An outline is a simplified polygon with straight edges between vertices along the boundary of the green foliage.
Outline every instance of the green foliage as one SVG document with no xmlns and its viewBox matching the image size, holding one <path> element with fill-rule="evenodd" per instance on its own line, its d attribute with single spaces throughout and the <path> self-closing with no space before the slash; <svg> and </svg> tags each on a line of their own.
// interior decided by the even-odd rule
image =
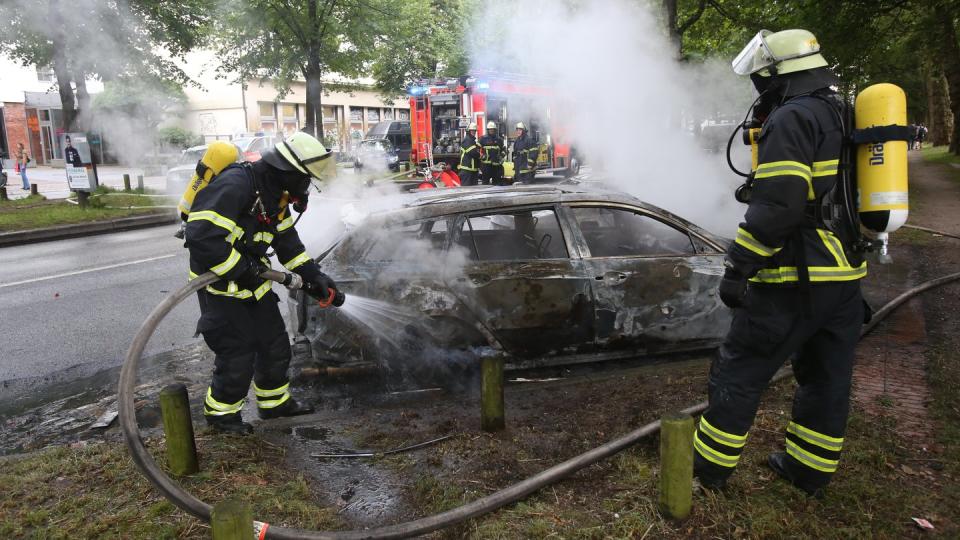
<svg viewBox="0 0 960 540">
<path fill-rule="evenodd" d="M 157 132 L 157 138 L 160 143 L 173 147 L 184 149 L 202 144 L 203 137 L 180 127 L 174 126 L 161 128 Z"/>
</svg>

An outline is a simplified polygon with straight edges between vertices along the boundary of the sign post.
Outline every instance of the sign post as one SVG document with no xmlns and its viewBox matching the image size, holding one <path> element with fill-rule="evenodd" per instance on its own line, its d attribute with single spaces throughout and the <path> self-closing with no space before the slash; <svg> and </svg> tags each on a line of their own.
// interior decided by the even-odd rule
<svg viewBox="0 0 960 540">
<path fill-rule="evenodd" d="M 77 191 L 78 201 L 81 207 L 87 207 L 89 194 L 98 187 L 98 180 L 96 169 L 88 140 L 87 134 L 79 132 L 61 134 L 61 144 L 63 148 L 67 181 L 70 190 Z"/>
</svg>

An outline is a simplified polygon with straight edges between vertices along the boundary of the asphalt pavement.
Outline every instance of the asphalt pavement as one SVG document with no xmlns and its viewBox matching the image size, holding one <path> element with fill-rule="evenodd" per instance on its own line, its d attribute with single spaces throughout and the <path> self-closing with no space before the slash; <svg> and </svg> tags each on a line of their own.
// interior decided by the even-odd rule
<svg viewBox="0 0 960 540">
<path fill-rule="evenodd" d="M 49 199 L 67 198 L 71 193 L 68 187 L 64 168 L 40 166 L 27 168 L 27 180 L 32 184 L 37 184 L 39 193 Z M 100 184 L 114 188 L 123 188 L 123 174 L 130 174 L 131 187 L 137 188 L 137 176 L 142 174 L 144 170 L 137 168 L 112 165 L 98 166 L 98 176 Z M 25 197 L 30 192 L 21 189 L 22 182 L 19 174 L 13 169 L 3 169 L 7 174 L 8 178 L 7 187 L 8 197 L 15 199 Z M 165 189 L 166 181 L 165 176 L 145 176 L 144 181 L 145 187 L 159 191 Z"/>
<path fill-rule="evenodd" d="M 0 317 L 5 322 L 0 332 L 3 353 L 0 357 L 0 381 L 22 378 L 46 377 L 71 366 L 84 365 L 84 371 L 91 372 L 119 364 L 134 333 L 151 309 L 171 291 L 182 286 L 187 278 L 187 252 L 173 235 L 174 225 L 111 234 L 9 247 L 0 250 Z M 149 354 L 191 343 L 198 312 L 195 302 L 185 302 L 166 319 L 149 345 Z"/>
</svg>

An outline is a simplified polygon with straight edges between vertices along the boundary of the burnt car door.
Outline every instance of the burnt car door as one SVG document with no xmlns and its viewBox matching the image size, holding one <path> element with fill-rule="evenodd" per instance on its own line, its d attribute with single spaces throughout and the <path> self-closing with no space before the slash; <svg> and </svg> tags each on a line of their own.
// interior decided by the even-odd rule
<svg viewBox="0 0 960 540">
<path fill-rule="evenodd" d="M 574 224 L 580 250 L 593 279 L 596 311 L 596 337 L 598 348 L 607 350 L 632 349 L 646 353 L 699 348 L 715 344 L 727 329 L 730 313 L 721 304 L 716 292 L 723 269 L 722 253 L 679 223 L 644 209 L 605 203 L 575 204 L 563 208 L 566 217 Z"/>
<path fill-rule="evenodd" d="M 592 348 L 594 309 L 592 302 L 591 276 L 587 274 L 579 258 L 570 258 L 572 248 L 557 216 L 555 206 L 546 206 L 489 211 L 461 216 L 455 226 L 454 245 L 466 258 L 461 274 L 450 277 L 450 287 L 473 312 L 477 320 L 509 353 L 522 358 L 529 358 L 577 351 L 584 346 Z"/>
</svg>

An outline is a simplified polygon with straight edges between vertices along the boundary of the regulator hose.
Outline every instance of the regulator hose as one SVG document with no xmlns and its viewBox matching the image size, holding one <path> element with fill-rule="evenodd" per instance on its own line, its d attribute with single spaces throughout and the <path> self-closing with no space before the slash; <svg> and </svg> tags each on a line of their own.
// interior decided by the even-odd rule
<svg viewBox="0 0 960 540">
<path fill-rule="evenodd" d="M 358 531 L 309 531 L 262 524 L 266 528 L 265 538 L 291 540 L 296 539 L 321 540 L 394 539 L 426 534 L 485 514 L 517 501 L 586 467 L 615 454 L 659 430 L 660 420 L 647 424 L 621 437 L 560 463 L 522 481 L 459 507 L 438 514 L 399 524 Z M 181 301 L 203 287 L 221 278 L 209 272 L 200 276 L 166 298 L 147 317 L 131 344 L 121 371 L 118 396 L 120 424 L 132 458 L 142 473 L 169 501 L 189 513 L 209 523 L 211 507 L 185 490 L 162 470 L 152 457 L 141 438 L 135 415 L 133 397 L 139 360 L 149 339 L 162 319 Z M 905 292 L 878 310 L 871 322 L 862 329 L 861 336 L 869 332 L 898 306 L 919 293 L 960 279 L 960 273 L 954 273 L 922 284 Z M 703 401 L 680 412 L 693 415 L 706 410 L 707 402 Z M 281 283 L 285 277 L 282 272 L 268 271 L 261 276 Z M 770 382 L 776 382 L 790 375 L 792 371 L 788 368 L 780 371 Z"/>
</svg>

